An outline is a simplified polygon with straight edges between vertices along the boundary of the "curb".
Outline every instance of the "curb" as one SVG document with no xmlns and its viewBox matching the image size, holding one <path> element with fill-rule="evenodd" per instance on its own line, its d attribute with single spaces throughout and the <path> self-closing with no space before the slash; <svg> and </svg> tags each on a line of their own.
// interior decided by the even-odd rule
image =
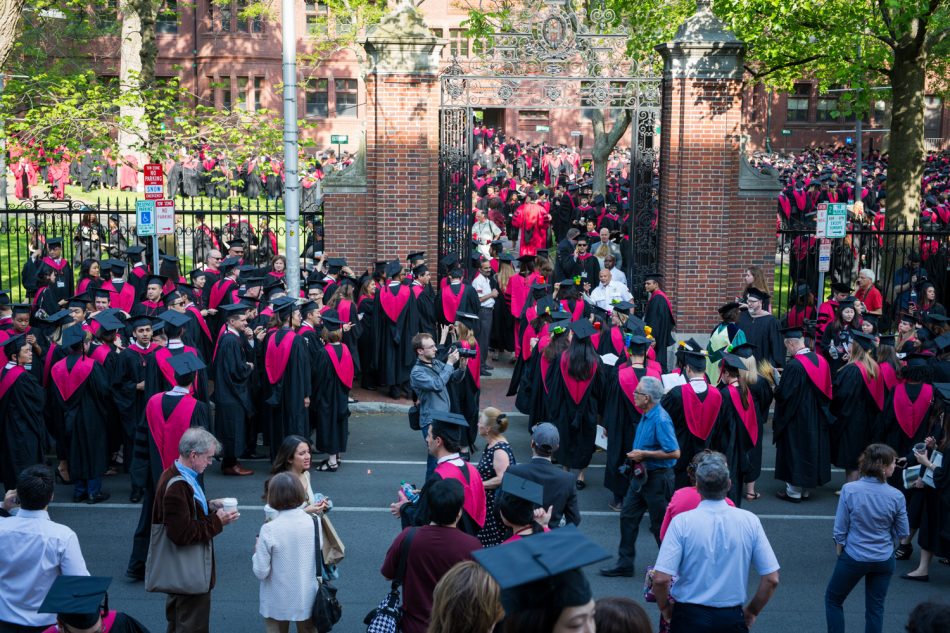
<svg viewBox="0 0 950 633">
<path fill-rule="evenodd" d="M 407 414 L 411 405 L 386 402 L 368 401 L 362 401 L 349 405 L 349 409 L 350 413 L 363 414 Z"/>
</svg>

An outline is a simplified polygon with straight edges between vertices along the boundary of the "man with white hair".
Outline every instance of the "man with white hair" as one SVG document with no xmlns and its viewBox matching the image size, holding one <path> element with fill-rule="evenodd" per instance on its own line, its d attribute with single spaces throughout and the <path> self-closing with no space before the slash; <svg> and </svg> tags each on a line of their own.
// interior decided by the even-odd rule
<svg viewBox="0 0 950 633">
<path fill-rule="evenodd" d="M 627 287 L 617 282 L 613 281 L 613 276 L 610 270 L 605 268 L 600 270 L 599 275 L 599 284 L 591 291 L 589 296 L 592 303 L 597 306 L 605 310 L 610 311 L 614 303 L 622 301 L 630 301 L 632 296 Z"/>
<path fill-rule="evenodd" d="M 875 278 L 875 273 L 870 269 L 861 269 L 858 274 L 857 281 L 858 288 L 855 293 L 855 297 L 861 302 L 864 310 L 864 314 L 882 315 L 883 302 L 881 292 L 874 286 Z"/>
<path fill-rule="evenodd" d="M 723 454 L 709 453 L 698 463 L 696 470 L 696 486 L 702 499 L 697 509 L 674 516 L 666 533 L 655 566 L 653 589 L 657 603 L 665 619 L 671 623 L 671 633 L 726 631 L 747 631 L 773 595 L 779 583 L 779 565 L 758 517 L 750 512 L 728 506 L 725 499 L 731 487 L 730 473 Z M 745 605 L 750 564 L 760 576 L 758 589 L 750 602 Z M 671 590 L 673 576 L 677 583 Z M 671 592 L 676 604 L 669 601 Z"/>
<path fill-rule="evenodd" d="M 665 512 L 674 491 L 674 474 L 673 469 L 680 452 L 671 418 L 660 404 L 664 391 L 660 380 L 650 375 L 641 379 L 633 393 L 636 405 L 643 413 L 637 428 L 631 451 L 627 453 L 627 465 L 632 471 L 630 484 L 622 504 L 620 525 L 621 539 L 618 549 L 618 560 L 614 567 L 600 569 L 601 575 L 612 577 L 631 577 L 634 573 L 634 564 L 639 526 L 645 512 L 649 509 L 650 519 L 650 529 L 659 545 L 659 534 Z"/>
</svg>

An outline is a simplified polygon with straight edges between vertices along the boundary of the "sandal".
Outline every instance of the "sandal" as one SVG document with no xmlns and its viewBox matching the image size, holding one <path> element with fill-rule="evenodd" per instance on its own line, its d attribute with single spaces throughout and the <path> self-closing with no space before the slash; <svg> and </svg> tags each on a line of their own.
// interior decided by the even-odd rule
<svg viewBox="0 0 950 633">
<path fill-rule="evenodd" d="M 320 472 L 335 472 L 339 469 L 339 464 L 330 464 L 328 460 L 324 460 L 318 464 L 315 469 Z"/>
<path fill-rule="evenodd" d="M 753 501 L 758 499 L 761 497 L 761 493 L 757 492 L 753 492 L 755 493 L 745 493 L 745 499 L 748 501 Z"/>
</svg>

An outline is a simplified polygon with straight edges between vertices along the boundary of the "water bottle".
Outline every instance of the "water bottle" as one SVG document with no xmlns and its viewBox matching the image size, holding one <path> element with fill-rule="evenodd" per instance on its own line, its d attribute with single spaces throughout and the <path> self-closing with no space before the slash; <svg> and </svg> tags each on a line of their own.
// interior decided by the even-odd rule
<svg viewBox="0 0 950 633">
<path fill-rule="evenodd" d="M 916 305 L 918 297 L 917 292 L 915 287 L 912 287 L 910 292 L 909 299 L 909 304 L 914 305 Z"/>
<path fill-rule="evenodd" d="M 413 503 L 417 501 L 419 496 L 417 492 L 414 489 L 412 485 L 405 481 L 401 481 L 400 488 L 403 494 L 409 501 Z"/>
</svg>

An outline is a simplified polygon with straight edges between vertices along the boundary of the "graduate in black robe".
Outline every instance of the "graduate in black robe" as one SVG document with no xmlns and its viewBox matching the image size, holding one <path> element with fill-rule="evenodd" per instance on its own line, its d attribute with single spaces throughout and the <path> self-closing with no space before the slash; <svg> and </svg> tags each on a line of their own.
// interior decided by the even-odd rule
<svg viewBox="0 0 950 633">
<path fill-rule="evenodd" d="M 749 469 L 745 479 L 746 486 L 745 499 L 752 502 L 762 496 L 755 491 L 754 484 L 761 475 L 764 431 L 764 426 L 769 417 L 769 411 L 774 399 L 773 369 L 767 361 L 758 361 L 755 357 L 756 348 L 747 342 L 730 348 L 732 353 L 742 358 L 747 370 L 746 378 L 749 390 L 756 405 L 757 421 L 757 435 L 759 439 L 754 445 L 748 454 L 749 462 Z"/>
<path fill-rule="evenodd" d="M 763 308 L 764 302 L 768 300 L 768 295 L 755 289 L 750 289 L 747 299 L 759 303 L 740 313 L 738 325 L 745 335 L 746 341 L 756 347 L 756 359 L 761 360 L 766 360 L 774 367 L 783 367 L 785 359 L 785 349 L 780 330 L 780 324 L 777 318 Z"/>
<path fill-rule="evenodd" d="M 724 455 L 730 471 L 732 483 L 728 496 L 734 502 L 736 507 L 740 507 L 745 487 L 745 482 L 750 470 L 749 454 L 754 446 L 760 441 L 755 403 L 748 387 L 746 366 L 742 359 L 733 354 L 727 352 L 722 355 L 723 363 L 719 390 L 722 401 L 719 416 L 707 441 L 707 447 Z"/>
<path fill-rule="evenodd" d="M 157 370 L 153 355 L 160 346 L 153 340 L 154 328 L 158 323 L 158 319 L 142 315 L 129 320 L 132 340 L 118 355 L 111 393 L 123 424 L 125 467 L 127 471 L 134 460 L 133 443 L 137 427 L 144 422 L 144 407 L 148 399 L 154 392 L 155 378 L 149 375 Z M 144 483 L 132 477 L 132 486 L 131 503 L 139 503 L 144 493 Z"/>
<path fill-rule="evenodd" d="M 275 300 L 275 316 L 279 325 L 267 334 L 262 345 L 264 352 L 264 366 L 269 393 L 265 403 L 272 408 L 269 442 L 272 460 L 275 456 L 283 438 L 289 435 L 309 436 L 309 418 L 308 407 L 313 405 L 311 394 L 311 371 L 309 354 L 306 341 L 297 335 L 294 329 L 300 325 L 300 314 L 292 297 L 283 297 Z"/>
<path fill-rule="evenodd" d="M 783 331 L 786 348 L 792 357 L 786 364 L 775 392 L 775 412 L 773 420 L 773 441 L 776 446 L 775 479 L 786 482 L 786 490 L 776 493 L 780 499 L 800 502 L 805 490 L 830 482 L 830 449 L 828 428 L 831 418 L 829 408 L 832 392 L 830 371 L 826 360 L 805 347 L 803 330 L 799 328 L 788 328 Z"/>
<path fill-rule="evenodd" d="M 390 262 L 385 269 L 390 280 L 377 290 L 374 309 L 376 321 L 377 345 L 375 359 L 381 384 L 389 387 L 389 397 L 409 396 L 408 381 L 411 368 L 415 363 L 416 355 L 412 347 L 411 340 L 419 330 L 419 317 L 410 287 L 402 284 L 402 265 L 397 262 Z"/>
<path fill-rule="evenodd" d="M 876 344 L 872 336 L 854 331 L 850 348 L 850 361 L 834 375 L 833 396 L 830 409 L 834 419 L 830 432 L 832 464 L 846 470 L 846 481 L 855 481 L 858 477 L 858 459 L 866 447 L 875 442 L 875 422 L 879 417 L 884 405 L 886 388 L 877 364 L 870 355 Z"/>
<path fill-rule="evenodd" d="M 149 372 L 147 376 L 146 392 L 152 394 L 167 391 L 176 385 L 174 368 L 171 361 L 176 357 L 185 354 L 193 354 L 204 362 L 198 349 L 184 342 L 185 326 L 192 321 L 183 313 L 171 309 L 166 311 L 159 317 L 164 322 L 163 331 L 167 340 L 166 345 L 156 350 L 154 356 L 156 371 Z M 197 371 L 189 389 L 191 395 L 201 402 L 208 403 L 209 399 L 208 376 L 207 371 L 204 367 Z"/>
<path fill-rule="evenodd" d="M 475 441 L 478 435 L 477 428 L 480 406 L 481 368 L 484 362 L 482 356 L 483 352 L 477 342 L 475 336 L 479 323 L 477 314 L 464 312 L 460 310 L 456 313 L 456 321 L 450 333 L 453 338 L 452 344 L 462 350 L 474 350 L 476 356 L 468 358 L 467 371 L 461 381 L 452 381 L 448 386 L 451 404 L 451 411 L 464 417 L 469 425 L 461 444 L 460 453 L 464 459 L 469 459 L 470 452 L 474 450 Z"/>
<path fill-rule="evenodd" d="M 928 362 L 929 355 L 913 353 L 905 357 L 905 365 L 900 371 L 901 381 L 885 396 L 883 409 L 877 422 L 876 437 L 896 451 L 899 459 L 898 465 L 889 481 L 893 485 L 903 491 L 902 481 L 904 460 L 911 466 L 916 462 L 912 452 L 913 446 L 933 434 L 930 421 L 934 398 L 934 389 L 931 383 L 932 377 L 932 370 Z"/>
<path fill-rule="evenodd" d="M 173 373 L 174 385 L 167 390 L 152 395 L 146 404 L 143 424 L 138 425 L 135 440 L 135 458 L 133 464 L 133 477 L 143 483 L 145 493 L 138 524 L 133 537 L 133 546 L 126 574 L 129 579 L 139 581 L 144 579 L 145 569 L 149 546 L 152 508 L 155 494 L 155 486 L 164 470 L 171 466 L 179 454 L 178 445 L 183 434 L 189 428 L 199 426 L 206 429 L 210 429 L 211 417 L 209 405 L 194 398 L 190 393 L 199 373 L 204 372 L 206 368 L 203 362 L 191 351 L 173 357 L 168 361 Z"/>
<path fill-rule="evenodd" d="M 216 348 L 212 354 L 210 378 L 213 384 L 212 400 L 215 404 L 215 433 L 222 445 L 222 472 L 227 475 L 252 475 L 253 471 L 243 468 L 236 459 L 245 451 L 245 420 L 255 412 L 250 395 L 249 384 L 254 366 L 247 355 L 243 332 L 247 326 L 247 312 L 250 306 L 244 303 L 226 305 L 221 308 L 226 328 L 217 339 Z"/>
<path fill-rule="evenodd" d="M 680 457 L 674 467 L 675 485 L 677 489 L 688 486 L 690 481 L 686 470 L 695 455 L 707 448 L 711 434 L 719 417 L 723 399 L 720 391 L 709 385 L 705 375 L 707 355 L 699 351 L 689 351 L 684 354 L 687 384 L 675 386 L 663 396 L 661 404 L 671 417 L 680 451 Z"/>
<path fill-rule="evenodd" d="M 87 354 L 104 368 L 110 385 L 116 385 L 119 364 L 119 355 L 120 349 L 116 344 L 120 331 L 124 330 L 125 324 L 117 318 L 117 310 L 109 309 L 98 313 L 87 323 L 93 334 L 93 340 Z M 125 443 L 125 428 L 111 389 L 105 403 L 107 410 L 107 429 L 109 453 L 112 459 L 108 474 L 118 474 L 119 468 L 116 459 L 119 450 Z"/>
<path fill-rule="evenodd" d="M 66 432 L 70 478 L 74 486 L 73 501 L 93 504 L 109 499 L 109 493 L 102 490 L 102 477 L 108 467 L 108 451 L 106 429 L 106 410 L 105 402 L 110 386 L 104 369 L 84 353 L 88 335 L 79 324 L 65 329 L 61 342 L 68 355 L 53 366 L 51 370 L 50 396 L 60 423 Z"/>
<path fill-rule="evenodd" d="M 530 398 L 527 387 L 522 391 L 522 383 L 531 361 L 539 337 L 546 333 L 552 320 L 552 313 L 556 312 L 556 306 L 550 298 L 546 298 L 535 306 L 532 312 L 533 317 L 518 334 L 521 339 L 515 359 L 514 366 L 506 395 L 509 397 L 516 396 L 516 408 L 524 413 Z M 530 382 L 524 383 L 530 388 Z"/>
<path fill-rule="evenodd" d="M 57 304 L 61 301 L 65 300 L 74 295 L 74 280 L 73 271 L 68 261 L 63 255 L 63 237 L 55 237 L 47 239 L 47 255 L 41 259 L 41 263 L 50 269 L 54 270 L 56 274 L 55 280 L 50 284 L 50 290 Z"/>
<path fill-rule="evenodd" d="M 15 489 L 19 473 L 25 468 L 45 461 L 46 430 L 43 417 L 45 394 L 38 380 L 25 368 L 33 362 L 32 346 L 27 343 L 25 335 L 19 334 L 6 339 L 2 344 L 4 365 L 0 369 L 0 478 L 6 491 Z"/>
<path fill-rule="evenodd" d="M 344 322 L 335 311 L 329 310 L 323 314 L 323 340 L 317 347 L 314 355 L 317 366 L 315 373 L 319 376 L 318 387 L 311 398 L 311 408 L 315 409 L 317 418 L 315 447 L 317 451 L 328 454 L 329 458 L 316 466 L 316 470 L 334 472 L 338 467 L 338 461 L 342 453 L 346 451 L 349 428 L 348 423 L 350 415 L 348 400 L 355 373 L 355 365 L 351 350 L 342 342 Z"/>
<path fill-rule="evenodd" d="M 442 285 L 439 291 L 436 303 L 436 313 L 439 323 L 445 326 L 452 325 L 455 321 L 456 312 L 460 310 L 472 314 L 477 314 L 480 306 L 480 302 L 477 293 L 469 283 L 465 283 L 462 279 L 464 272 L 461 268 L 454 268 L 449 271 L 449 283 Z"/>
<path fill-rule="evenodd" d="M 598 419 L 605 393 L 605 383 L 600 359 L 590 339 L 596 331 L 588 320 L 584 319 L 570 323 L 571 340 L 568 348 L 552 364 L 547 382 L 548 388 L 548 418 L 558 429 L 560 436 L 560 445 L 555 455 L 558 464 L 569 469 L 586 469 L 593 455 Z M 583 481 L 582 472 L 578 480 Z"/>
<path fill-rule="evenodd" d="M 428 333 L 437 341 L 436 320 L 436 294 L 431 285 L 431 277 L 428 268 L 424 263 L 412 268 L 413 278 L 411 285 L 413 295 L 416 305 L 419 318 L 419 332 Z"/>
<path fill-rule="evenodd" d="M 642 378 L 649 375 L 659 378 L 661 376 L 645 368 L 646 352 L 649 342 L 645 337 L 638 337 L 630 343 L 630 361 L 620 363 L 607 379 L 606 396 L 603 402 L 602 420 L 607 433 L 606 466 L 604 480 L 604 485 L 613 495 L 612 505 L 619 508 L 629 486 L 629 479 L 619 471 L 626 460 L 626 455 L 632 448 L 637 426 L 643 414 L 636 406 L 633 393 Z"/>
<path fill-rule="evenodd" d="M 667 348 L 675 342 L 672 336 L 672 331 L 675 325 L 670 299 L 659 287 L 663 276 L 659 273 L 650 273 L 645 276 L 644 286 L 650 297 L 644 311 L 643 321 L 652 329 L 651 335 L 656 342 L 656 359 L 660 366 L 663 373 L 667 373 L 668 362 L 667 357 Z"/>
</svg>

